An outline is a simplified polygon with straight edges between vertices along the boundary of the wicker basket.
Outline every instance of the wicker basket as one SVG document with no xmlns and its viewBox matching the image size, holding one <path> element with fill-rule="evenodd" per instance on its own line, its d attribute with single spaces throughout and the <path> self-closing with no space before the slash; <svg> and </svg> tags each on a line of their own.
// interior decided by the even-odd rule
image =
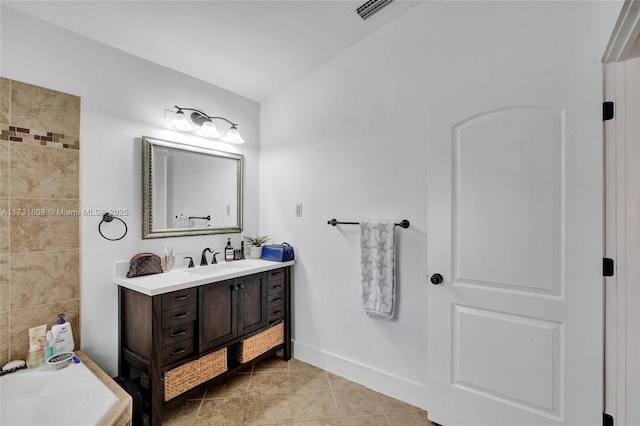
<svg viewBox="0 0 640 426">
<path fill-rule="evenodd" d="M 164 375 L 164 401 L 167 401 L 185 392 L 190 389 L 215 377 L 227 371 L 227 349 L 224 348 L 168 371 Z"/>
<path fill-rule="evenodd" d="M 150 389 L 150 384 L 149 377 L 147 373 L 143 371 L 140 371 L 140 378 L 139 376 L 140 381 L 140 385 L 143 389 L 148 390 Z"/>
<path fill-rule="evenodd" d="M 240 363 L 245 363 L 251 360 L 284 342 L 284 323 L 282 322 L 272 327 L 271 327 L 266 330 L 240 342 L 239 344 L 237 356 Z"/>
</svg>

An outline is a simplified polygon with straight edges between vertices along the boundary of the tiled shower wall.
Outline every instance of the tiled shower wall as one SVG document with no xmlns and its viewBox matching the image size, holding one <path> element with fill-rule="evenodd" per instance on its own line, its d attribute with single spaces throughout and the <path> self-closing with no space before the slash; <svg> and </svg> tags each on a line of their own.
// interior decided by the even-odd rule
<svg viewBox="0 0 640 426">
<path fill-rule="evenodd" d="M 28 328 L 45 323 L 49 329 L 55 322 L 58 313 L 65 313 L 72 326 L 76 348 L 80 347 L 79 331 L 80 287 L 80 214 L 79 163 L 80 97 L 0 77 L 0 366 L 10 359 L 25 359 L 28 351 Z"/>
</svg>

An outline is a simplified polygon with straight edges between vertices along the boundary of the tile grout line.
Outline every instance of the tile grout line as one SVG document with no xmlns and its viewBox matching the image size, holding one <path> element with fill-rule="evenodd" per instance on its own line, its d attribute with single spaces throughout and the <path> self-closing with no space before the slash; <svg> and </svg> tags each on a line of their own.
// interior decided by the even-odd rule
<svg viewBox="0 0 640 426">
<path fill-rule="evenodd" d="M 192 425 L 193 426 L 195 426 L 196 422 L 197 422 L 200 411 L 204 402 L 204 398 L 203 397 L 200 401 L 199 405 L 193 420 Z"/>
<path fill-rule="evenodd" d="M 9 287 L 7 292 L 8 296 L 7 307 L 7 330 L 6 328 L 8 346 L 7 351 L 7 363 L 12 359 L 12 341 L 11 337 L 12 321 L 13 315 L 11 314 L 12 310 L 11 301 L 12 282 L 11 277 L 11 261 L 12 257 L 11 252 L 11 222 L 10 218 L 7 218 L 7 247 L 8 251 L 7 256 L 7 286 Z M 8 153 L 7 162 L 8 160 L 7 187 L 7 207 L 11 209 L 11 194 L 12 196 L 11 185 L 12 170 L 11 163 L 11 150 L 12 144 L 8 144 L 7 149 Z M 11 124 L 12 98 L 12 80 L 9 80 L 9 115 L 8 120 Z"/>
<path fill-rule="evenodd" d="M 378 396 L 378 392 L 377 391 L 374 395 L 376 400 L 382 411 L 386 421 L 387 421 L 388 426 L 391 426 L 391 422 L 387 414 L 387 410 L 383 407 Z"/>
<path fill-rule="evenodd" d="M 248 400 L 248 395 L 246 395 L 241 397 L 243 401 L 242 406 L 243 411 L 242 414 L 241 424 L 244 425 L 245 423 L 245 417 L 247 412 Z"/>
<path fill-rule="evenodd" d="M 340 414 L 340 413 L 336 399 L 334 392 L 333 386 L 329 377 L 329 375 L 327 371 L 323 369 L 329 385 L 329 389 L 333 400 L 334 405 L 336 409 L 336 417 L 339 421 L 343 418 Z"/>
<path fill-rule="evenodd" d="M 291 364 L 290 359 L 286 361 L 287 363 L 287 373 L 288 387 L 288 391 L 287 395 L 289 398 L 289 400 L 291 395 L 292 395 L 291 375 Z"/>
<path fill-rule="evenodd" d="M 74 297 L 76 298 L 71 298 L 60 300 L 55 301 L 53 302 L 35 305 L 30 306 L 26 306 L 18 308 L 12 309 L 9 312 L 19 311 L 27 309 L 32 309 L 57 304 L 78 300 L 79 302 L 80 298 L 81 297 Z"/>
<path fill-rule="evenodd" d="M 255 364 L 251 366 L 251 370 L 249 373 L 249 381 L 246 388 L 246 394 L 244 397 L 243 412 L 242 425 L 246 425 L 247 407 L 249 403 L 250 390 L 254 372 L 255 370 Z"/>
</svg>

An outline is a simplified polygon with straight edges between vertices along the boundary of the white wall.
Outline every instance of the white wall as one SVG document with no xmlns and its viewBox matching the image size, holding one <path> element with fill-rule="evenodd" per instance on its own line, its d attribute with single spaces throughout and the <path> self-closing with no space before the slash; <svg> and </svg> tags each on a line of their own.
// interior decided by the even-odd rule
<svg viewBox="0 0 640 426">
<path fill-rule="evenodd" d="M 622 8 L 625 2 L 622 0 L 605 0 L 600 2 L 600 57 L 603 57 L 605 53 Z"/>
<path fill-rule="evenodd" d="M 163 240 L 141 240 L 141 139 L 143 135 L 187 143 L 200 144 L 219 150 L 245 154 L 245 230 L 252 236 L 258 228 L 259 104 L 230 92 L 140 59 L 2 6 L 1 20 L 1 76 L 77 95 L 82 98 L 81 143 L 81 209 L 128 209 L 128 216 L 122 216 L 129 228 L 127 236 L 119 242 L 106 241 L 98 233 L 99 216 L 82 216 L 81 307 L 82 349 L 111 375 L 117 374 L 117 288 L 113 283 L 113 262 L 128 259 L 138 252 L 149 251 L 162 254 Z M 239 146 L 207 141 L 198 137 L 170 131 L 164 128 L 164 109 L 171 109 L 174 104 L 201 109 L 211 114 L 225 116 L 238 123 L 246 144 Z M 179 252 L 200 251 L 205 247 L 224 248 L 227 235 L 167 239 L 169 245 Z M 233 246 L 240 246 L 240 234 L 231 234 Z M 111 231 L 104 225 L 105 234 Z"/>
<path fill-rule="evenodd" d="M 428 408 L 426 360 L 427 232 L 426 160 L 429 119 L 425 111 L 441 96 L 472 88 L 599 61 L 599 5 L 595 2 L 517 2 L 427 2 L 346 50 L 267 99 L 261 106 L 261 230 L 294 245 L 297 257 L 294 276 L 294 355 L 398 398 Z M 325 222 L 332 217 L 352 221 L 371 219 L 395 220 L 410 219 L 410 229 L 398 229 L 398 311 L 396 321 L 368 319 L 360 309 L 358 228 L 353 226 L 331 228 Z M 294 204 L 303 202 L 303 218 L 294 217 Z"/>
</svg>

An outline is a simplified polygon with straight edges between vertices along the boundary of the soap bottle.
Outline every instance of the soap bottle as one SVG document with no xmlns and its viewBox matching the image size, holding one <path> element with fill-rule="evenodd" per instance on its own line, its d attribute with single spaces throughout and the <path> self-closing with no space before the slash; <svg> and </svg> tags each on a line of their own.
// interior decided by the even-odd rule
<svg viewBox="0 0 640 426">
<path fill-rule="evenodd" d="M 45 360 L 49 360 L 48 359 L 55 355 L 55 339 L 53 336 L 53 331 L 49 330 L 46 335 L 45 354 Z"/>
<path fill-rule="evenodd" d="M 229 237 L 228 240 L 227 244 L 225 248 L 225 261 L 233 261 L 234 259 L 234 250 L 231 244 L 230 239 Z"/>
<path fill-rule="evenodd" d="M 71 327 L 69 323 L 65 321 L 65 314 L 62 313 L 58 315 L 58 319 L 57 323 L 53 325 L 51 330 L 55 341 L 54 353 L 58 354 L 66 352 L 73 352 L 74 348 L 74 342 Z"/>
<path fill-rule="evenodd" d="M 163 272 L 169 272 L 171 268 L 171 258 L 167 247 L 167 243 L 165 241 L 164 247 L 164 251 L 163 268 Z"/>
<path fill-rule="evenodd" d="M 40 366 L 43 361 L 40 352 L 40 346 L 37 344 L 35 344 L 30 347 L 28 354 L 26 363 L 28 368 L 34 368 Z"/>
</svg>

